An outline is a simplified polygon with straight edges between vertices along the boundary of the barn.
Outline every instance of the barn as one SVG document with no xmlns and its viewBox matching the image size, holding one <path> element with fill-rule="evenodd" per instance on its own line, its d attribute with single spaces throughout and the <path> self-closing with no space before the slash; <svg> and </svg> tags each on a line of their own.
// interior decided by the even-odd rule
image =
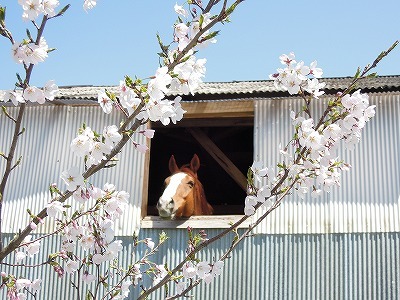
<svg viewBox="0 0 400 300">
<path fill-rule="evenodd" d="M 358 87 L 369 94 L 370 103 L 377 105 L 375 118 L 369 122 L 359 145 L 353 151 L 341 150 L 340 156 L 352 165 L 351 171 L 343 174 L 341 187 L 316 199 L 309 197 L 302 199 L 295 195 L 289 195 L 282 205 L 255 229 L 254 235 L 245 239 L 226 262 L 222 275 L 209 285 L 203 283 L 192 291 L 195 299 L 399 299 L 400 288 L 400 76 L 382 76 L 362 80 Z M 133 247 L 133 235 L 157 240 L 162 230 L 170 237 L 153 260 L 159 264 L 177 265 L 184 257 L 187 244 L 187 228 L 204 229 L 210 238 L 243 216 L 247 168 L 257 159 L 272 165 L 279 160 L 279 145 L 289 142 L 293 133 L 288 111 L 301 109 L 302 100 L 275 88 L 272 81 L 241 81 L 231 82 L 203 83 L 195 95 L 183 96 L 182 106 L 187 112 L 184 119 L 175 125 L 147 124 L 157 132 L 151 142 L 138 135 L 136 142 L 147 143 L 150 149 L 146 154 L 140 153 L 131 143 L 119 155 L 120 164 L 94 175 L 92 182 L 101 186 L 108 181 L 131 194 L 129 206 L 115 228 L 118 239 L 122 240 L 125 248 L 119 259 L 128 263 L 141 250 Z M 98 132 L 105 126 L 119 123 L 119 116 L 116 112 L 106 116 L 97 104 L 97 91 L 105 87 L 84 86 L 61 87 L 59 96 L 53 101 L 41 106 L 29 104 L 23 125 L 26 129 L 16 154 L 22 156 L 22 163 L 11 175 L 4 197 L 2 217 L 2 238 L 6 244 L 20 228 L 29 224 L 28 208 L 37 213 L 48 201 L 49 185 L 55 183 L 62 188 L 61 172 L 70 166 L 83 164 L 70 150 L 69 146 L 83 122 Z M 207 198 L 214 208 L 214 215 L 175 220 L 165 220 L 158 217 L 155 205 L 162 189 L 163 180 L 168 174 L 168 160 L 172 153 L 180 164 L 187 163 L 195 152 L 201 159 L 199 176 L 205 188 Z M 49 284 L 44 284 L 38 299 L 77 299 L 67 277 L 57 280 L 51 267 L 17 268 L 3 264 L 0 271 L 20 276 L 39 277 Z M 326 78 L 325 96 L 312 103 L 312 109 L 316 114 L 321 111 L 330 98 L 349 84 L 351 77 Z M 6 152 L 10 145 L 14 125 L 1 113 L 0 118 L 0 152 Z M 233 234 L 199 253 L 202 258 L 212 260 L 221 256 L 231 243 Z M 32 266 L 46 261 L 45 253 L 58 252 L 60 237 L 55 236 L 42 245 L 41 255 L 28 260 Z M 53 226 L 49 223 L 38 227 L 35 236 L 46 234 Z M 132 289 L 128 299 L 137 299 L 141 289 Z M 162 289 L 154 294 L 150 299 L 162 299 L 166 290 Z M 6 103 L 9 114 L 16 114 L 16 108 Z M 4 161 L 0 159 L 0 170 L 5 169 Z M 240 232 L 250 223 L 243 223 Z M 6 297 L 2 288 L 0 295 Z M 151 284 L 144 279 L 145 286 Z"/>
</svg>

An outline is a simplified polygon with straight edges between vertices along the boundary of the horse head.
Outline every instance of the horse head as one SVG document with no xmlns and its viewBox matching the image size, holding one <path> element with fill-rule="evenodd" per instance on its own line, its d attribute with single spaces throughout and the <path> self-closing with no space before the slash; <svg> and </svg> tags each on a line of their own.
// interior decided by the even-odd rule
<svg viewBox="0 0 400 300">
<path fill-rule="evenodd" d="M 211 205 L 207 202 L 203 188 L 203 187 L 197 176 L 197 172 L 200 166 L 200 161 L 197 155 L 195 154 L 190 163 L 179 168 L 173 155 L 170 157 L 169 166 L 170 176 L 166 178 L 164 183 L 165 187 L 163 193 L 159 199 L 157 205 L 158 212 L 161 217 L 173 219 L 177 217 L 189 217 L 193 215 L 209 215 L 213 212 Z"/>
</svg>

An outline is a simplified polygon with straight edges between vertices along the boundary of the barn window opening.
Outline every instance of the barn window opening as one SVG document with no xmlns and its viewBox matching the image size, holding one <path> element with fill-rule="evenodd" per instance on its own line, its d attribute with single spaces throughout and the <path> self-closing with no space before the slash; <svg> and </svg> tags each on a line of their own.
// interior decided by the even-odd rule
<svg viewBox="0 0 400 300">
<path fill-rule="evenodd" d="M 247 171 L 253 160 L 253 118 L 215 119 L 192 119 L 176 125 L 170 125 L 166 127 L 156 127 L 155 137 L 151 140 L 147 205 L 147 216 L 158 216 L 156 205 L 163 190 L 164 179 L 169 176 L 168 163 L 170 156 L 174 155 L 178 165 L 189 163 L 195 153 L 199 156 L 201 165 L 198 171 L 198 176 L 204 187 L 207 200 L 213 207 L 215 215 L 242 215 L 244 208 L 246 177 Z"/>
</svg>

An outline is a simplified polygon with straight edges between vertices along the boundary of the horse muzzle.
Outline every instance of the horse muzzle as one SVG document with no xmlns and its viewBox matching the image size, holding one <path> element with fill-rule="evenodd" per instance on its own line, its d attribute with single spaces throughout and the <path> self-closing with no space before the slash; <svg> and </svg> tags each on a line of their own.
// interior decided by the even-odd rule
<svg viewBox="0 0 400 300">
<path fill-rule="evenodd" d="M 175 217 L 175 213 L 174 209 L 175 205 L 174 201 L 172 198 L 169 200 L 160 198 L 158 202 L 157 201 L 157 206 L 158 212 L 160 217 L 164 218 L 168 218 L 172 219 Z"/>
</svg>

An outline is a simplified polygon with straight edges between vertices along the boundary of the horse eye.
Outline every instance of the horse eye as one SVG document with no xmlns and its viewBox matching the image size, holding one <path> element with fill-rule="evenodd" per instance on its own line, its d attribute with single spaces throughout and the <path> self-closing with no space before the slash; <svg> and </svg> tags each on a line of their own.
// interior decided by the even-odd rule
<svg viewBox="0 0 400 300">
<path fill-rule="evenodd" d="M 192 189 L 194 185 L 194 182 L 193 181 L 190 181 L 187 183 Z"/>
</svg>

